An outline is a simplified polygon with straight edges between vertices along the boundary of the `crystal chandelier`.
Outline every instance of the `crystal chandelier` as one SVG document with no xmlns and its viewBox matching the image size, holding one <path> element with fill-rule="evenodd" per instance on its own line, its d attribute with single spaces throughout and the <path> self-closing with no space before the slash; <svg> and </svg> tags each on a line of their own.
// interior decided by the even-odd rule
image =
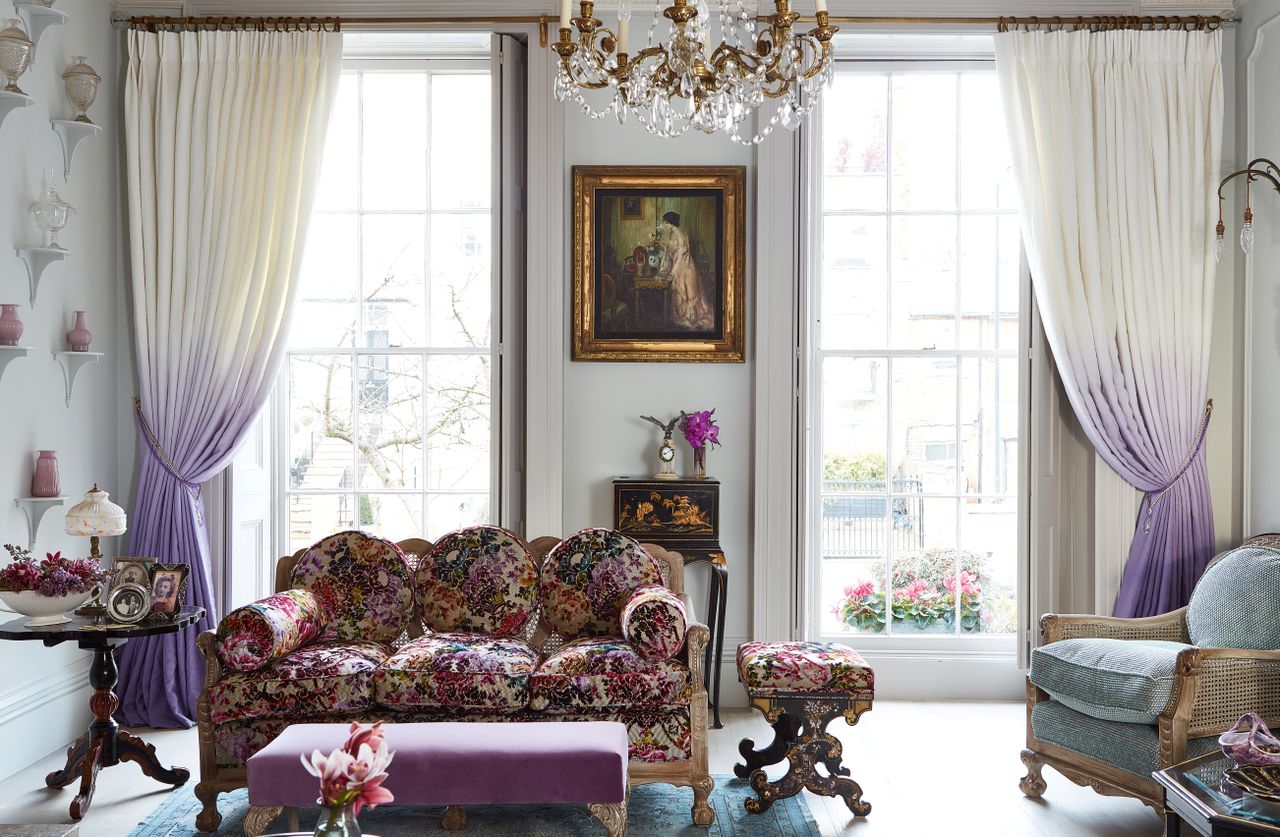
<svg viewBox="0 0 1280 837">
<path fill-rule="evenodd" d="M 1225 200 L 1224 188 L 1232 180 L 1239 177 L 1245 177 L 1245 207 L 1239 241 L 1241 249 L 1246 255 L 1251 252 L 1254 239 L 1252 200 L 1252 185 L 1255 180 L 1262 178 L 1280 192 L 1280 170 L 1274 162 L 1265 158 L 1257 158 L 1249 163 L 1245 169 L 1230 174 L 1222 180 L 1218 189 L 1219 207 L 1219 215 L 1213 247 L 1215 260 L 1220 261 L 1225 247 L 1225 225 L 1223 217 L 1223 207 Z"/>
<path fill-rule="evenodd" d="M 616 33 L 593 16 L 594 2 L 581 0 L 579 16 L 570 18 L 571 0 L 562 0 L 558 41 L 550 44 L 561 58 L 554 89 L 557 100 L 574 102 L 592 119 L 613 115 L 623 124 L 633 115 L 650 133 L 663 137 L 680 136 L 692 128 L 710 134 L 720 131 L 744 145 L 758 144 L 780 124 L 793 131 L 816 106 L 835 72 L 831 41 L 838 28 L 831 26 L 825 0 L 817 0 L 817 26 L 806 33 L 792 29 L 801 16 L 790 9 L 790 0 L 775 0 L 776 13 L 761 17 L 743 0 L 717 0 L 720 42 L 713 50 L 711 13 L 705 0 L 675 0 L 666 8 L 657 0 L 646 43 L 636 54 L 629 53 L 631 12 L 629 0 L 621 0 Z M 612 95 L 603 108 L 592 107 L 582 91 L 611 91 Z M 751 119 L 770 99 L 777 104 L 770 118 L 755 130 Z M 658 20 L 664 17 L 670 21 L 670 36 L 665 43 L 654 41 Z"/>
</svg>

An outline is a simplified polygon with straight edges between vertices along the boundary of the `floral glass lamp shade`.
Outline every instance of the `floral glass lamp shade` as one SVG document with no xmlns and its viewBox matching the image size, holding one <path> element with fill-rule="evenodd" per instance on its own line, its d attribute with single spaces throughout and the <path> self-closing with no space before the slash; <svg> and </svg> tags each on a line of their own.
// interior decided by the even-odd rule
<svg viewBox="0 0 1280 837">
<path fill-rule="evenodd" d="M 65 519 L 65 532 L 69 535 L 91 537 L 91 557 L 100 559 L 99 538 L 124 534 L 127 530 L 127 517 L 124 509 L 110 501 L 108 492 L 101 490 L 96 483 L 82 502 L 72 507 L 67 513 Z"/>
</svg>

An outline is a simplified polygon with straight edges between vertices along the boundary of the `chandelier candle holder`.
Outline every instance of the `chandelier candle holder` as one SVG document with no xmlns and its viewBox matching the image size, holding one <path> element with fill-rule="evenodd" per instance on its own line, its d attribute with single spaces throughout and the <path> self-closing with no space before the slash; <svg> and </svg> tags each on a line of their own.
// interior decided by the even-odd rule
<svg viewBox="0 0 1280 837">
<path fill-rule="evenodd" d="M 675 0 L 663 10 L 661 0 L 656 2 L 646 44 L 633 54 L 630 34 L 631 8 L 629 0 L 622 0 L 615 32 L 594 16 L 594 1 L 581 0 L 579 16 L 571 16 L 571 0 L 561 0 L 558 40 L 549 44 L 561 58 L 553 92 L 559 101 L 576 103 L 593 120 L 612 115 L 624 124 L 632 114 L 653 135 L 673 138 L 694 129 L 710 134 L 720 132 L 745 145 L 760 144 L 779 124 L 793 131 L 816 108 L 835 71 L 831 42 L 838 29 L 831 25 L 825 0 L 817 0 L 816 27 L 806 32 L 794 31 L 801 15 L 791 9 L 790 0 L 775 0 L 775 14 L 760 16 L 746 0 L 717 0 L 720 43 L 712 48 L 712 22 L 707 0 Z M 753 131 L 750 120 L 771 100 L 777 107 L 766 122 Z M 583 92 L 613 90 L 604 108 L 593 108 Z M 670 38 L 664 44 L 654 38 L 659 19 L 670 20 Z"/>
<path fill-rule="evenodd" d="M 1219 215 L 1213 247 L 1216 261 L 1220 261 L 1225 247 L 1225 227 L 1223 211 L 1225 199 L 1224 190 L 1228 183 L 1239 177 L 1245 177 L 1245 206 L 1239 240 L 1241 250 L 1247 255 L 1251 252 L 1254 239 L 1252 200 L 1252 186 L 1255 180 L 1261 179 L 1267 182 L 1280 194 L 1280 167 L 1275 163 L 1265 158 L 1257 158 L 1249 163 L 1246 168 L 1232 173 L 1222 180 L 1218 189 Z"/>
</svg>

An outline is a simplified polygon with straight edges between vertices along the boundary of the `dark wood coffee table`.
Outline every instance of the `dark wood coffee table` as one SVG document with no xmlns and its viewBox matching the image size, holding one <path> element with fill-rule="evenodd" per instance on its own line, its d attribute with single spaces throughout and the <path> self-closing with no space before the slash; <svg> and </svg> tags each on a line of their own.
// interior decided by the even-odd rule
<svg viewBox="0 0 1280 837">
<path fill-rule="evenodd" d="M 120 703 L 113 690 L 119 678 L 113 650 L 131 638 L 178 632 L 196 623 L 205 613 L 204 608 L 184 608 L 172 622 L 127 626 L 99 627 L 89 618 L 73 616 L 70 622 L 51 626 L 27 628 L 28 616 L 0 623 L 0 639 L 19 641 L 41 641 L 47 648 L 65 642 L 77 642 L 80 648 L 94 651 L 94 659 L 89 672 L 89 681 L 94 691 L 88 702 L 95 718 L 86 733 L 69 748 L 65 767 L 46 775 L 46 784 L 52 788 L 63 788 L 80 778 L 80 788 L 70 807 L 70 817 L 79 821 L 89 809 L 99 770 L 128 760 L 137 763 L 145 775 L 163 783 L 180 786 L 190 779 L 190 771 L 181 767 L 164 768 L 157 759 L 154 748 L 132 733 L 120 730 L 113 716 Z"/>
<path fill-rule="evenodd" d="M 1265 802 L 1222 782 L 1222 774 L 1233 762 L 1220 752 L 1214 752 L 1151 774 L 1164 790 L 1164 806 L 1166 813 L 1166 837 L 1255 837 L 1259 835 L 1280 835 L 1280 805 Z"/>
</svg>

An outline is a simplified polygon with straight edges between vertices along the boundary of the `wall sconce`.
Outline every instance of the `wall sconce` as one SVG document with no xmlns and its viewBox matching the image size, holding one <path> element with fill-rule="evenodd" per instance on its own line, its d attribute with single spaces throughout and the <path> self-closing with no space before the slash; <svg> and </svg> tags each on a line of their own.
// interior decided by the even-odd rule
<svg viewBox="0 0 1280 837">
<path fill-rule="evenodd" d="M 1223 179 L 1218 189 L 1219 205 L 1219 219 L 1217 224 L 1214 245 L 1215 260 L 1220 261 L 1225 245 L 1225 225 L 1223 220 L 1224 188 L 1232 180 L 1238 177 L 1246 176 L 1246 202 L 1240 236 L 1240 246 L 1245 255 L 1251 252 L 1253 241 L 1253 214 L 1251 204 L 1251 193 L 1252 183 L 1259 178 L 1266 179 L 1280 194 L 1280 170 L 1274 162 L 1264 158 L 1257 158 L 1249 163 L 1245 169 L 1234 172 Z"/>
</svg>

